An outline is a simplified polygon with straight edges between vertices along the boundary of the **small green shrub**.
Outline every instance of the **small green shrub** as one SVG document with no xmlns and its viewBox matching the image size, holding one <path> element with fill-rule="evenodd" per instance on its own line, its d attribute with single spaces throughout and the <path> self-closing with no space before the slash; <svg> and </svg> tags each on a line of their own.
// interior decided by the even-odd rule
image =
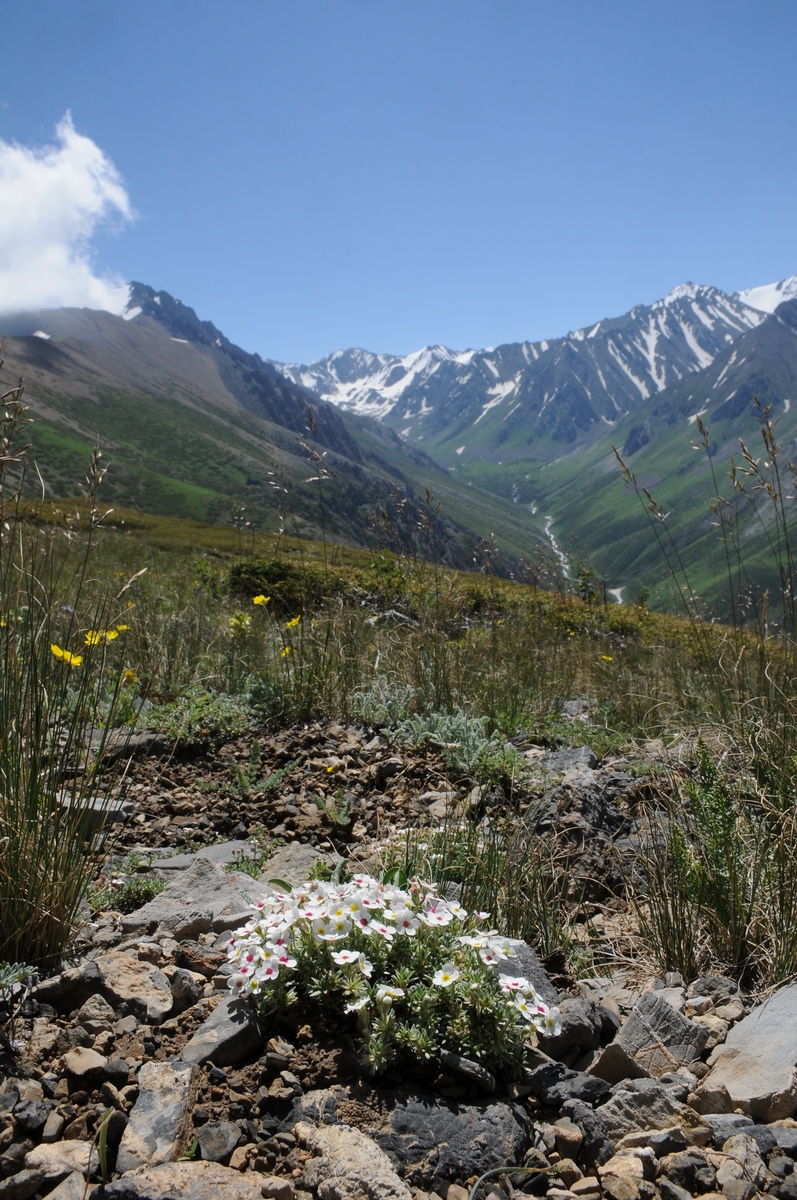
<svg viewBox="0 0 797 1200">
<path fill-rule="evenodd" d="M 147 711 L 145 723 L 147 727 L 163 734 L 180 749 L 195 752 L 217 748 L 223 744 L 252 731 L 255 721 L 251 705 L 246 696 L 232 696 L 199 689 L 193 690 L 172 702 L 151 708 Z"/>
</svg>

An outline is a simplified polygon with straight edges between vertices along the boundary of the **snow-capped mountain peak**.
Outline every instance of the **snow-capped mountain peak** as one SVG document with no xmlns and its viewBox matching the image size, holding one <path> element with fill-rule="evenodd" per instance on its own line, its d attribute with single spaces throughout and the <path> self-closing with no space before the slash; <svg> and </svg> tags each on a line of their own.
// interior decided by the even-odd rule
<svg viewBox="0 0 797 1200">
<path fill-rule="evenodd" d="M 755 309 L 765 313 L 773 313 L 778 306 L 785 301 L 797 298 L 797 275 L 793 275 L 782 281 L 741 291 L 735 294 L 735 298 Z"/>
<path fill-rule="evenodd" d="M 419 440 L 443 436 L 449 424 L 479 426 L 480 435 L 502 423 L 512 417 L 514 428 L 525 412 L 536 428 L 538 421 L 555 436 L 567 440 L 599 421 L 612 423 L 648 397 L 706 367 L 742 333 L 766 319 L 758 308 L 713 287 L 685 282 L 651 305 L 638 305 L 623 316 L 606 319 L 562 337 L 479 350 L 453 351 L 441 345 L 431 345 L 405 355 L 374 354 L 358 349 L 338 351 L 309 365 L 273 364 L 292 381 L 350 411 L 388 421 L 408 440 Z"/>
</svg>

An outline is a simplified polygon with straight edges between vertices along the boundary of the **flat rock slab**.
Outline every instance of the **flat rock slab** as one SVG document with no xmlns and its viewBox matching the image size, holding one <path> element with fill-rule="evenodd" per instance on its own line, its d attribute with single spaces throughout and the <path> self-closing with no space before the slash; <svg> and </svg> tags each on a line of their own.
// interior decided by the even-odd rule
<svg viewBox="0 0 797 1200">
<path fill-rule="evenodd" d="M 224 866 L 234 862 L 236 855 L 247 853 L 250 849 L 249 842 L 242 840 L 232 840 L 224 842 L 213 843 L 194 852 L 176 854 L 154 860 L 151 865 L 152 869 L 162 874 L 187 870 L 199 859 L 208 860 Z"/>
<path fill-rule="evenodd" d="M 99 1155 L 91 1143 L 77 1140 L 66 1140 L 53 1144 L 42 1144 L 28 1152 L 25 1157 L 25 1167 L 30 1170 L 43 1172 L 45 1179 L 51 1184 L 57 1183 L 76 1171 L 85 1173 L 90 1169 L 93 1174 L 99 1167 Z"/>
<path fill-rule="evenodd" d="M 647 992 L 638 1001 L 615 1040 L 628 1054 L 654 1078 L 688 1065 L 698 1059 L 708 1038 L 708 1031 L 679 1013 L 658 992 Z"/>
<path fill-rule="evenodd" d="M 376 1137 L 376 1141 L 402 1170 L 403 1176 L 411 1185 L 428 1189 L 438 1179 L 468 1178 L 501 1165 L 521 1162 L 529 1143 L 531 1123 L 524 1109 L 517 1105 L 500 1102 L 459 1106 L 441 1101 L 431 1103 L 416 1098 L 397 1104 L 390 1116 L 389 1129 Z"/>
<path fill-rule="evenodd" d="M 260 1046 L 262 1039 L 255 1015 L 248 1003 L 240 998 L 229 996 L 219 1002 L 210 1016 L 200 1027 L 182 1050 L 181 1057 L 183 1062 L 195 1065 L 211 1062 L 218 1066 L 232 1065 L 240 1061 Z"/>
<path fill-rule="evenodd" d="M 120 951 L 108 951 L 95 959 L 87 960 L 76 967 L 38 985 L 34 994 L 40 1002 L 52 1003 L 57 1007 L 78 1007 L 92 996 L 99 994 L 115 1008 L 124 1003 L 133 1014 L 150 1024 L 158 1024 L 170 1014 L 174 1002 L 169 981 L 165 974 L 151 964 L 131 957 Z"/>
<path fill-rule="evenodd" d="M 315 1191 L 321 1200 L 411 1200 L 412 1192 L 396 1173 L 388 1157 L 372 1139 L 357 1129 L 344 1125 L 315 1127 L 306 1123 L 299 1123 L 294 1130 L 296 1138 L 316 1156 L 306 1163 L 304 1169 L 304 1184 Z"/>
<path fill-rule="evenodd" d="M 92 1194 L 92 1200 L 221 1200 L 263 1200 L 262 1177 L 259 1173 L 243 1173 L 206 1160 L 163 1164 L 158 1166 L 141 1168 L 95 1190 Z"/>
<path fill-rule="evenodd" d="M 278 879 L 294 887 L 309 880 L 311 872 L 319 861 L 332 862 L 340 861 L 340 855 L 330 856 L 307 844 L 292 843 L 279 849 L 262 866 L 257 886 L 262 891 L 263 886 L 271 879 Z"/>
<path fill-rule="evenodd" d="M 780 990 L 733 1027 L 724 1044 L 715 1048 L 708 1061 L 711 1069 L 701 1085 L 722 1084 L 727 1088 L 735 1107 L 751 1117 L 765 1123 L 792 1116 L 797 1112 L 797 983 Z"/>
<path fill-rule="evenodd" d="M 139 1094 L 122 1137 L 117 1160 L 117 1170 L 123 1173 L 144 1166 L 152 1166 L 175 1160 L 187 1147 L 192 1129 L 191 1116 L 195 1101 L 198 1077 L 197 1069 L 190 1064 L 179 1062 L 147 1062 L 141 1067 L 138 1077 Z"/>
<path fill-rule="evenodd" d="M 166 931 L 179 930 L 188 911 L 206 914 L 204 931 L 211 929 L 219 932 L 233 928 L 247 919 L 253 902 L 260 894 L 263 886 L 241 872 L 227 872 L 221 865 L 206 858 L 197 857 L 186 870 L 178 872 L 159 895 L 136 911 L 122 918 L 122 931 L 127 936 L 144 933 L 149 934 L 160 928 Z"/>
</svg>

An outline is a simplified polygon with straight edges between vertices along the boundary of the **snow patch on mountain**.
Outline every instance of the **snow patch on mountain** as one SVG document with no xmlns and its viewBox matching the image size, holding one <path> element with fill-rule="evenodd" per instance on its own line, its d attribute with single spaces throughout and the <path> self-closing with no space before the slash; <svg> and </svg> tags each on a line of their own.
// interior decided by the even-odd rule
<svg viewBox="0 0 797 1200">
<path fill-rule="evenodd" d="M 793 275 L 782 281 L 749 289 L 736 293 L 736 297 L 743 303 L 762 312 L 771 314 L 783 302 L 797 297 L 797 275 Z"/>
</svg>

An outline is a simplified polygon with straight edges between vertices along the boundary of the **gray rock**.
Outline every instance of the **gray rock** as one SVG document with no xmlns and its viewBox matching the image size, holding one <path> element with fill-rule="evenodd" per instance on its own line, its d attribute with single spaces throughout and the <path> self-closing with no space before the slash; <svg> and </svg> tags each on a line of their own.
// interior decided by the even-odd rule
<svg viewBox="0 0 797 1200">
<path fill-rule="evenodd" d="M 339 860 L 339 855 L 331 856 L 308 844 L 292 843 L 278 849 L 262 866 L 257 887 L 259 896 L 263 889 L 263 884 L 272 879 L 279 879 L 293 887 L 308 880 L 313 869 L 320 862 L 332 863 Z"/>
<path fill-rule="evenodd" d="M 242 999 L 230 996 L 224 998 L 219 1002 L 211 1015 L 199 1028 L 183 1049 L 182 1060 L 196 1066 L 209 1061 L 218 1066 L 234 1065 L 260 1046 L 262 1040 L 259 1028 L 252 1008 Z"/>
<path fill-rule="evenodd" d="M 732 1028 L 724 1044 L 715 1048 L 708 1061 L 710 1070 L 703 1083 L 724 1084 L 732 1098 L 734 1106 L 755 1119 L 766 1123 L 794 1115 L 797 1105 L 797 984 L 792 984 L 777 992 Z"/>
<path fill-rule="evenodd" d="M 400 1169 L 403 1177 L 410 1185 L 427 1189 L 439 1178 L 450 1180 L 468 1177 L 505 1164 L 521 1162 L 530 1140 L 531 1122 L 521 1106 L 498 1102 L 460 1106 L 442 1101 L 432 1102 L 411 1098 L 397 1104 L 391 1113 L 388 1131 L 374 1136 L 377 1142 Z"/>
<path fill-rule="evenodd" d="M 708 1037 L 708 1032 L 679 1013 L 657 992 L 647 992 L 638 1001 L 615 1040 L 623 1047 L 632 1058 L 655 1077 L 688 1065 L 698 1059 Z"/>
<path fill-rule="evenodd" d="M 494 1092 L 496 1087 L 496 1080 L 490 1071 L 469 1059 L 447 1050 L 442 1050 L 439 1055 L 442 1066 L 470 1082 L 474 1083 L 484 1090 L 490 1093 Z"/>
<path fill-rule="evenodd" d="M 730 1113 L 706 1113 L 701 1115 L 701 1123 L 709 1127 L 711 1131 L 711 1143 L 715 1148 L 720 1149 L 726 1140 L 735 1133 L 751 1128 L 753 1124 L 752 1119 L 742 1114 Z"/>
<path fill-rule="evenodd" d="M 211 1121 L 200 1127 L 196 1135 L 202 1160 L 221 1162 L 229 1157 L 241 1140 L 242 1135 L 239 1127 L 231 1122 L 223 1121 Z"/>
<path fill-rule="evenodd" d="M 249 843 L 243 840 L 230 840 L 230 841 L 214 843 L 195 852 L 178 854 L 167 857 L 156 859 L 152 862 L 152 868 L 162 874 L 186 870 L 194 864 L 197 859 L 205 859 L 223 865 L 234 862 L 236 854 L 246 853 L 249 849 Z"/>
<path fill-rule="evenodd" d="M 569 1100 L 562 1107 L 562 1114 L 570 1119 L 582 1132 L 583 1139 L 578 1156 L 579 1165 L 591 1170 L 609 1160 L 615 1151 L 608 1134 L 607 1127 L 601 1115 L 604 1109 L 594 1110 L 579 1100 Z"/>
<path fill-rule="evenodd" d="M 77 1023 L 83 1027 L 88 1033 L 94 1036 L 102 1032 L 112 1029 L 116 1016 L 114 1009 L 102 995 L 97 994 L 90 997 L 81 1007 L 77 1014 Z"/>
<path fill-rule="evenodd" d="M 692 1192 L 674 1183 L 664 1176 L 657 1182 L 662 1200 L 692 1200 Z"/>
<path fill-rule="evenodd" d="M 69 1175 L 52 1191 L 47 1194 L 47 1200 L 84 1200 L 86 1192 L 86 1182 L 83 1175 L 76 1170 Z"/>
<path fill-rule="evenodd" d="M 643 1130 L 666 1129 L 677 1124 L 694 1125 L 697 1121 L 697 1115 L 684 1104 L 675 1099 L 669 1090 L 653 1079 L 640 1079 L 617 1085 L 611 1098 L 598 1110 L 609 1138 L 614 1141 L 634 1131 Z"/>
<path fill-rule="evenodd" d="M 691 1149 L 671 1154 L 662 1159 L 660 1165 L 660 1170 L 670 1183 L 692 1195 L 697 1191 L 696 1180 L 699 1173 L 704 1171 L 708 1165 L 708 1159 L 705 1153 L 699 1150 Z"/>
<path fill-rule="evenodd" d="M 123 1173 L 144 1166 L 152 1166 L 175 1160 L 186 1148 L 190 1139 L 191 1115 L 195 1099 L 198 1077 L 195 1068 L 186 1062 L 148 1062 L 141 1067 L 138 1078 L 139 1094 L 122 1137 L 117 1158 L 117 1170 Z"/>
<path fill-rule="evenodd" d="M 571 1049 L 592 1050 L 600 1048 L 603 1023 L 599 1007 L 594 1001 L 578 997 L 564 999 L 559 1005 L 561 1024 L 561 1033 L 554 1037 L 538 1036 L 539 1045 L 543 1052 L 556 1059 Z"/>
<path fill-rule="evenodd" d="M 549 1062 L 523 1074 L 522 1082 L 535 1097 L 548 1107 L 561 1107 L 567 1100 L 574 1099 L 593 1104 L 600 1103 L 608 1098 L 610 1093 L 609 1085 L 602 1079 L 580 1072 L 572 1070 L 557 1062 Z"/>
<path fill-rule="evenodd" d="M 249 907 L 262 891 L 263 887 L 241 872 L 226 872 L 221 865 L 206 858 L 198 858 L 184 871 L 177 873 L 160 894 L 137 911 L 122 918 L 122 930 L 125 935 L 151 933 L 160 927 L 169 928 L 169 922 L 179 921 L 190 910 L 206 914 L 211 927 L 219 930 L 232 927 L 224 924 L 224 918 L 236 917 Z"/>
<path fill-rule="evenodd" d="M 197 973 L 178 967 L 171 972 L 170 978 L 172 993 L 175 1001 L 181 1009 L 187 1008 L 197 1003 L 204 995 L 205 979 L 201 976 L 197 977 Z"/>
<path fill-rule="evenodd" d="M 315 1191 L 320 1200 L 412 1200 L 412 1192 L 396 1173 L 388 1157 L 372 1139 L 357 1129 L 342 1125 L 317 1128 L 301 1122 L 295 1129 L 295 1136 L 315 1155 L 304 1166 L 304 1184 Z"/>
<path fill-rule="evenodd" d="M 739 990 L 738 983 L 729 977 L 714 975 L 707 975 L 694 980 L 689 986 L 686 993 L 688 998 L 707 996 L 715 1003 L 736 995 Z"/>
<path fill-rule="evenodd" d="M 0 1181 L 0 1200 L 27 1200 L 39 1190 L 44 1182 L 45 1176 L 42 1170 L 24 1169 L 11 1177 Z M 81 1180 L 85 1188 L 85 1181 Z"/>
<path fill-rule="evenodd" d="M 75 1140 L 67 1140 L 52 1144 L 43 1144 L 31 1150 L 25 1155 L 24 1164 L 26 1169 L 43 1172 L 46 1181 L 52 1184 L 56 1184 L 75 1171 L 85 1173 L 90 1170 L 93 1174 L 99 1167 L 99 1157 L 95 1148 L 87 1142 Z"/>
<path fill-rule="evenodd" d="M 90 838 L 105 826 L 128 820 L 135 812 L 135 805 L 130 801 L 112 797 L 96 796 L 88 799 L 81 797 L 76 801 L 72 792 L 62 791 L 57 794 L 58 806 L 66 812 L 76 807 L 83 815 L 85 836 Z"/>
<path fill-rule="evenodd" d="M 524 976 L 533 986 L 542 999 L 549 1005 L 559 1005 L 559 994 L 551 982 L 541 960 L 534 950 L 523 941 L 516 939 L 504 939 L 512 946 L 513 956 L 498 968 L 499 978 Z"/>
<path fill-rule="evenodd" d="M 778 1148 L 792 1158 L 797 1158 L 797 1129 L 789 1128 L 773 1127 L 771 1130 L 775 1137 Z"/>
<path fill-rule="evenodd" d="M 598 1058 L 587 1070 L 588 1074 L 596 1075 L 612 1086 L 624 1080 L 649 1077 L 649 1072 L 631 1056 L 621 1043 L 616 1040 L 603 1048 Z"/>
<path fill-rule="evenodd" d="M 755 1142 L 762 1157 L 770 1153 L 778 1144 L 775 1133 L 769 1126 L 763 1125 L 753 1125 L 742 1130 L 745 1136 L 750 1137 Z"/>
<path fill-rule="evenodd" d="M 100 994 L 114 1007 L 125 1003 L 130 1011 L 150 1024 L 159 1024 L 171 1011 L 173 1002 L 169 982 L 163 972 L 149 964 L 133 958 L 123 952 L 112 950 L 82 964 L 38 985 L 34 993 L 37 1000 L 59 1007 L 75 1007 L 82 1004 L 95 994 Z"/>
<path fill-rule="evenodd" d="M 121 1178 L 94 1190 L 90 1200 L 221 1200 L 263 1200 L 261 1185 L 262 1176 L 254 1172 L 243 1173 L 212 1162 L 201 1161 L 168 1163 L 124 1174 Z"/>
<path fill-rule="evenodd" d="M 586 769 L 594 770 L 598 764 L 598 759 L 594 752 L 587 746 L 580 746 L 552 752 L 544 755 L 539 761 L 539 765 L 552 774 L 559 774 L 569 770 Z"/>
</svg>

